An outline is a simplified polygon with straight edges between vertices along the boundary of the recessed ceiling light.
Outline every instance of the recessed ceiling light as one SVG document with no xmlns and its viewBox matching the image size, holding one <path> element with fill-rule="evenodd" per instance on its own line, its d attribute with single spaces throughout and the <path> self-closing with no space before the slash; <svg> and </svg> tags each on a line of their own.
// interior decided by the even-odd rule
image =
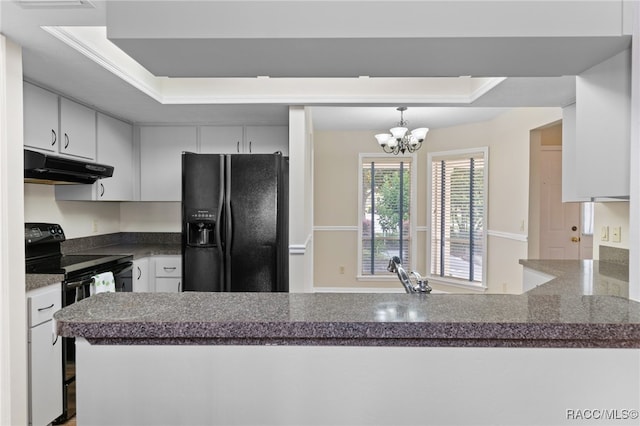
<svg viewBox="0 0 640 426">
<path fill-rule="evenodd" d="M 94 6 L 90 0 L 13 0 L 23 8 L 93 8 Z"/>
</svg>

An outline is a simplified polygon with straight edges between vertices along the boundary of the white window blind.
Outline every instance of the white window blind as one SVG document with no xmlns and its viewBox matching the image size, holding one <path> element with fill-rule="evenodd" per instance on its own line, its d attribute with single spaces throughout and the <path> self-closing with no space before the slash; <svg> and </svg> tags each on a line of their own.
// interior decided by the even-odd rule
<svg viewBox="0 0 640 426">
<path fill-rule="evenodd" d="M 485 247 L 485 206 L 486 202 L 485 179 L 485 165 L 484 152 L 442 157 L 432 156 L 431 161 L 431 181 L 430 274 L 442 277 L 459 279 L 476 283 L 482 283 Z"/>
<path fill-rule="evenodd" d="M 399 256 L 403 264 L 411 264 L 411 183 L 412 163 L 411 158 L 386 157 L 382 158 L 368 158 L 364 157 L 361 164 L 361 240 L 360 244 L 361 256 L 361 275 L 391 275 L 386 269 L 391 256 Z"/>
</svg>

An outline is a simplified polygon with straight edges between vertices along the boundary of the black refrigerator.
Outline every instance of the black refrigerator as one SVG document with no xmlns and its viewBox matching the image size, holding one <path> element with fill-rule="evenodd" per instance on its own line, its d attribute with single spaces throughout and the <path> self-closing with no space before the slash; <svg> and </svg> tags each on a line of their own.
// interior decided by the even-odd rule
<svg viewBox="0 0 640 426">
<path fill-rule="evenodd" d="M 182 229 L 183 291 L 236 292 L 288 292 L 288 158 L 278 154 L 206 154 L 182 153 Z"/>
</svg>

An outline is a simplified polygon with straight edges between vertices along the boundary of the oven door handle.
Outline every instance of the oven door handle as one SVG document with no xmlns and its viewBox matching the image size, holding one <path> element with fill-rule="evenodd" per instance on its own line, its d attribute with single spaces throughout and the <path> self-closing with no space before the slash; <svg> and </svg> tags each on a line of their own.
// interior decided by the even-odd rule
<svg viewBox="0 0 640 426">
<path fill-rule="evenodd" d="M 82 287 L 85 285 L 90 284 L 93 282 L 93 278 L 88 278 L 90 279 L 86 279 L 72 282 L 67 282 L 65 285 L 66 289 L 70 290 L 73 289 Z"/>
</svg>

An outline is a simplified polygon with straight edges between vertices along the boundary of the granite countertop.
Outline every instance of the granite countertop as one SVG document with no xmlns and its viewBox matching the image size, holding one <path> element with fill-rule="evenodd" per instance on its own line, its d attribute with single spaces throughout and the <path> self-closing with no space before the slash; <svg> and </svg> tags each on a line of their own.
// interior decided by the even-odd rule
<svg viewBox="0 0 640 426">
<path fill-rule="evenodd" d="M 80 336 L 95 344 L 190 344 L 410 346 L 595 347 L 627 347 L 640 348 L 640 303 L 623 298 L 584 292 L 572 282 L 590 269 L 561 261 L 528 261 L 522 264 L 559 277 L 523 295 L 494 295 L 438 294 L 424 295 L 392 294 L 311 294 L 259 293 L 120 293 L 100 294 L 70 306 L 56 313 L 57 329 L 62 336 Z M 563 292 L 563 284 L 571 288 Z"/>
<path fill-rule="evenodd" d="M 117 243 L 103 246 L 87 248 L 76 248 L 76 251 L 69 252 L 69 254 L 81 253 L 84 254 L 113 255 L 131 255 L 134 260 L 137 259 L 151 256 L 170 255 L 181 255 L 181 244 L 177 243 L 160 243 L 156 242 L 146 243 Z M 31 274 L 27 273 L 25 277 L 26 291 L 33 290 L 42 287 L 60 282 L 64 280 L 64 275 L 60 274 Z"/>
<path fill-rule="evenodd" d="M 94 254 L 115 255 L 120 254 L 133 256 L 134 261 L 136 259 L 152 256 L 167 255 L 181 255 L 181 244 L 169 243 L 121 243 L 111 245 L 91 248 L 91 249 L 82 250 L 82 254 Z"/>
<path fill-rule="evenodd" d="M 25 279 L 26 291 L 30 291 L 53 284 L 59 283 L 64 280 L 64 275 L 60 274 L 26 274 Z"/>
<path fill-rule="evenodd" d="M 570 295 L 589 296 L 594 295 L 623 297 L 628 299 L 629 291 L 629 269 L 627 265 L 611 262 L 587 260 L 519 260 L 522 266 L 556 277 L 548 282 L 528 291 L 527 294 L 536 295 Z"/>
</svg>

